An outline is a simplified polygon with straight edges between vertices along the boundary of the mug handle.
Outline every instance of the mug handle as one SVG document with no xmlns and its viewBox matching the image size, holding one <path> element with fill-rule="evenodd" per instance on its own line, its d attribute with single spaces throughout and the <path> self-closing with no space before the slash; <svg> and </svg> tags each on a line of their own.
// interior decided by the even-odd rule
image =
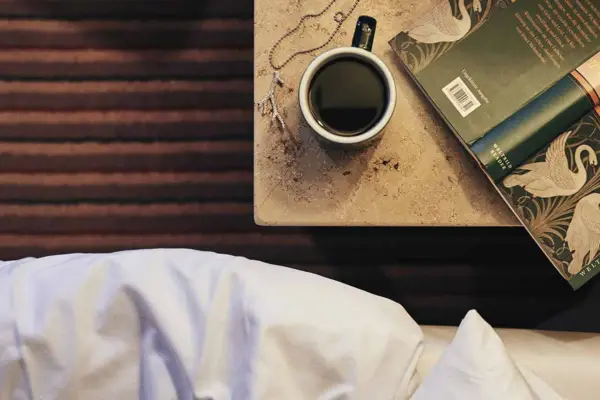
<svg viewBox="0 0 600 400">
<path fill-rule="evenodd" d="M 352 41 L 352 47 L 355 47 L 363 49 L 367 51 L 371 51 L 373 45 L 377 22 L 374 18 L 367 16 L 359 16 Z"/>
</svg>

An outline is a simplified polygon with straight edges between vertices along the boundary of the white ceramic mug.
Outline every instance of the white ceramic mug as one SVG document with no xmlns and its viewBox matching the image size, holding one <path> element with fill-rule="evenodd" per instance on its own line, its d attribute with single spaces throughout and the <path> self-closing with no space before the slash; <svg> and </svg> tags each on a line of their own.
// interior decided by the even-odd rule
<svg viewBox="0 0 600 400">
<path fill-rule="evenodd" d="M 367 144 L 380 137 L 385 127 L 393 116 L 396 100 L 396 94 L 395 83 L 390 71 L 383 61 L 370 51 L 372 46 L 375 30 L 376 21 L 372 17 L 361 16 L 358 20 L 351 47 L 343 47 L 330 50 L 316 57 L 307 68 L 302 77 L 299 88 L 299 102 L 301 111 L 305 120 L 315 133 L 326 142 L 341 145 L 359 146 Z M 323 125 L 319 122 L 313 113 L 310 101 L 310 91 L 313 80 L 323 67 L 340 58 L 355 58 L 373 67 L 379 74 L 387 91 L 387 100 L 385 109 L 377 122 L 367 130 L 358 134 L 348 136 L 337 133 Z"/>
</svg>

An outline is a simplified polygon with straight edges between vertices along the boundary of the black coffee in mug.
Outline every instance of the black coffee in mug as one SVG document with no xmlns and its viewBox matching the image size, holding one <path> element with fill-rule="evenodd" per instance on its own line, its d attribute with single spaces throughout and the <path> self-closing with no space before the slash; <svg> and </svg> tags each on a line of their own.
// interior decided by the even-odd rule
<svg viewBox="0 0 600 400">
<path fill-rule="evenodd" d="M 387 66 L 375 55 L 371 52 L 376 29 L 376 19 L 366 16 L 359 16 L 351 46 L 331 49 L 315 58 L 306 69 L 300 82 L 299 93 L 299 105 L 305 120 L 319 138 L 328 143 L 355 146 L 363 146 L 378 138 L 391 118 L 396 99 L 396 93 L 393 78 Z"/>
<path fill-rule="evenodd" d="M 384 79 L 379 71 L 369 63 L 357 58 L 350 56 L 337 59 L 328 63 L 320 69 L 311 82 L 309 90 L 310 107 L 318 123 L 326 129 L 346 136 L 357 135 L 367 131 L 375 125 L 382 117 L 386 109 L 388 102 L 387 88 Z"/>
</svg>

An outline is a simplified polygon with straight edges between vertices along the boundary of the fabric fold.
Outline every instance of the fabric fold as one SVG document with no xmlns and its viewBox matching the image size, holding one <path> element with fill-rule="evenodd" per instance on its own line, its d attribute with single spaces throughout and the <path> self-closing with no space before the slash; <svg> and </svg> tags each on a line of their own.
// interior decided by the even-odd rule
<svg viewBox="0 0 600 400">
<path fill-rule="evenodd" d="M 111 398 L 168 399 L 327 399 L 350 398 L 405 399 L 418 385 L 415 369 L 422 350 L 423 336 L 421 329 L 399 304 L 313 274 L 236 257 L 183 249 L 171 250 L 156 249 L 105 254 L 75 254 L 23 260 L 0 265 L 0 312 L 0 382 L 5 383 L 0 390 L 1 398 L 16 398 L 20 392 L 28 397 L 50 399 L 83 398 L 91 400 Z"/>
</svg>

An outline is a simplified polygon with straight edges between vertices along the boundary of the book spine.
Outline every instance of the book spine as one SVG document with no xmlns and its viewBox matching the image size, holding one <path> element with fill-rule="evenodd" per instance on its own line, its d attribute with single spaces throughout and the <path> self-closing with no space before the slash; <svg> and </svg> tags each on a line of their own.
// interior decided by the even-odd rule
<svg viewBox="0 0 600 400">
<path fill-rule="evenodd" d="M 532 101 L 518 112 L 471 145 L 471 149 L 483 165 L 494 182 L 499 182 L 537 151 L 567 129 L 575 121 L 583 116 L 593 108 L 594 104 L 585 94 L 572 75 L 568 75 Z"/>
<path fill-rule="evenodd" d="M 494 182 L 499 182 L 537 151 L 546 145 L 600 103 L 600 52 L 534 99 L 519 111 L 472 144 L 471 149 L 483 165 Z"/>
</svg>

